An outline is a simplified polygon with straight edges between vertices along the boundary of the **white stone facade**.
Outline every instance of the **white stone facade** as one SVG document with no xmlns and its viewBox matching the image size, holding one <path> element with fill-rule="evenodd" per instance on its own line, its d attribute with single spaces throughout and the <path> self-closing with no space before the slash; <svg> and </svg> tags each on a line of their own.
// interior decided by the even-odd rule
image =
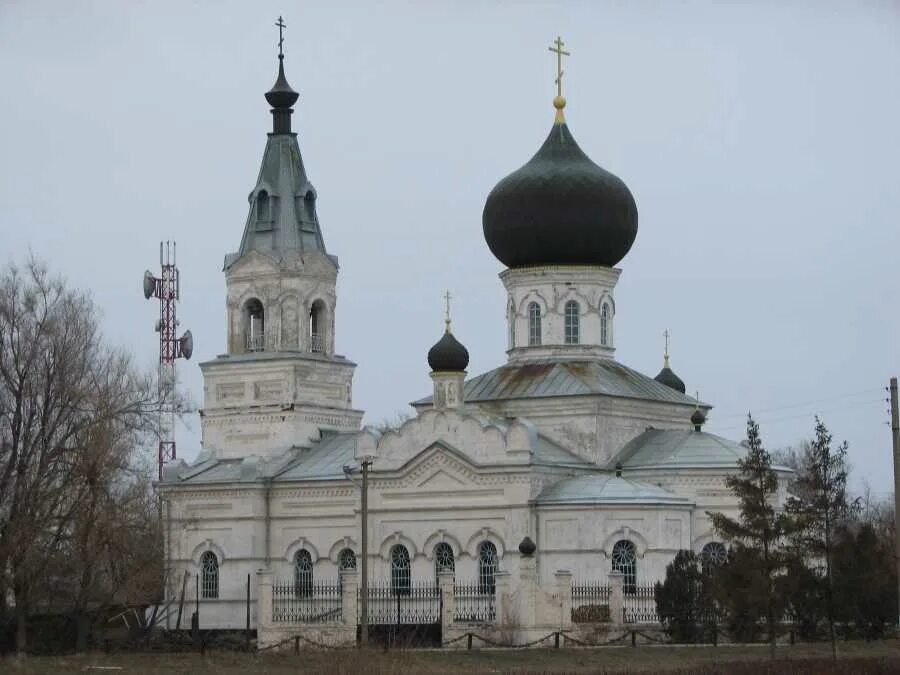
<svg viewBox="0 0 900 675">
<path fill-rule="evenodd" d="M 539 359 L 569 357 L 602 357 L 611 358 L 614 354 L 614 318 L 615 312 L 614 289 L 620 274 L 619 269 L 599 266 L 544 266 L 505 270 L 499 275 L 507 290 L 508 355 L 512 363 Z M 567 308 L 574 308 L 575 312 L 567 316 Z"/>
</svg>

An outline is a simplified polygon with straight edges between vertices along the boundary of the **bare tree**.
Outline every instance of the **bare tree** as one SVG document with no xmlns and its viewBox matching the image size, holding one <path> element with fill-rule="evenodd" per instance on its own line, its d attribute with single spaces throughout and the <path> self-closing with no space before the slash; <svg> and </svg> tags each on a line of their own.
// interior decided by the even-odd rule
<svg viewBox="0 0 900 675">
<path fill-rule="evenodd" d="M 0 571 L 15 600 L 17 650 L 26 650 L 26 619 L 32 596 L 46 578 L 47 569 L 73 537 L 78 514 L 90 509 L 101 477 L 119 471 L 145 435 L 154 431 L 156 391 L 151 378 L 137 373 L 127 353 L 107 347 L 98 330 L 99 312 L 88 294 L 68 288 L 62 280 L 51 276 L 43 264 L 31 257 L 22 268 L 11 264 L 0 271 Z"/>
</svg>

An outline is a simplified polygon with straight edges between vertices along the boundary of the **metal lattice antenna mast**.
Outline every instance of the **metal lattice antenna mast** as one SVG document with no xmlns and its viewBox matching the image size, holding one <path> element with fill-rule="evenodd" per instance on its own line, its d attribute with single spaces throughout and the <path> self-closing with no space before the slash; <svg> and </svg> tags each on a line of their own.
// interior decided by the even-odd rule
<svg viewBox="0 0 900 675">
<path fill-rule="evenodd" d="M 193 349 L 193 342 L 191 332 L 187 330 L 180 338 L 176 338 L 176 330 L 179 324 L 176 315 L 176 306 L 180 293 L 179 272 L 176 265 L 176 242 L 160 242 L 160 257 L 161 277 L 155 277 L 148 270 L 144 276 L 144 294 L 147 299 L 154 297 L 160 301 L 160 316 L 155 329 L 159 334 L 158 396 L 159 432 L 158 457 L 158 469 L 159 481 L 163 476 L 163 469 L 165 464 L 176 459 L 175 422 L 176 409 L 175 390 L 176 383 L 175 360 L 180 357 L 189 359 Z"/>
</svg>

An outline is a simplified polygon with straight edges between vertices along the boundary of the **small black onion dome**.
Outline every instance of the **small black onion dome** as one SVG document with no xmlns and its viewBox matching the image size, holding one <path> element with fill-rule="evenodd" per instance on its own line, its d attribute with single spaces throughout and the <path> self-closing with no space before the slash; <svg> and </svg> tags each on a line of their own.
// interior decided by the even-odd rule
<svg viewBox="0 0 900 675">
<path fill-rule="evenodd" d="M 518 547 L 519 551 L 523 556 L 528 557 L 532 556 L 536 550 L 536 545 L 530 537 L 526 536 L 520 543 Z"/>
<path fill-rule="evenodd" d="M 469 354 L 466 348 L 453 336 L 448 327 L 441 339 L 429 350 L 427 359 L 432 371 L 456 372 L 465 370 L 469 361 Z"/>
<path fill-rule="evenodd" d="M 530 161 L 498 183 L 488 196 L 483 213 L 483 232 L 490 251 L 507 267 L 542 265 L 592 265 L 615 266 L 628 253 L 636 237 L 638 224 L 637 208 L 632 194 L 622 180 L 595 164 L 577 145 L 563 118 L 558 117 L 547 139 Z"/>
<path fill-rule="evenodd" d="M 279 55 L 279 71 L 277 79 L 274 85 L 265 95 L 266 100 L 274 108 L 291 108 L 299 97 L 299 94 L 291 88 L 285 77 L 283 63 L 283 56 Z"/>
<path fill-rule="evenodd" d="M 692 424 L 695 428 L 698 432 L 706 420 L 706 417 L 702 410 L 698 407 L 696 408 L 691 417 L 690 420 Z"/>
<path fill-rule="evenodd" d="M 659 382 L 683 394 L 686 392 L 686 387 L 684 383 L 674 372 L 669 366 L 668 357 L 665 357 L 664 366 L 654 379 Z"/>
</svg>

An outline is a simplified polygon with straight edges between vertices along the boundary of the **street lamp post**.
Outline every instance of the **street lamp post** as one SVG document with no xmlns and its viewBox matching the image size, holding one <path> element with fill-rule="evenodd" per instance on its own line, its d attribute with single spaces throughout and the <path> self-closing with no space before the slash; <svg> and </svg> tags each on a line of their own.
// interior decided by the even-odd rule
<svg viewBox="0 0 900 675">
<path fill-rule="evenodd" d="M 361 557 L 360 612 L 360 646 L 365 649 L 368 645 L 368 473 L 374 458 L 368 456 L 360 457 L 360 466 L 362 477 L 361 485 L 357 484 L 361 492 Z M 352 477 L 353 467 L 344 465 L 343 470 L 348 479 L 356 484 Z"/>
</svg>

